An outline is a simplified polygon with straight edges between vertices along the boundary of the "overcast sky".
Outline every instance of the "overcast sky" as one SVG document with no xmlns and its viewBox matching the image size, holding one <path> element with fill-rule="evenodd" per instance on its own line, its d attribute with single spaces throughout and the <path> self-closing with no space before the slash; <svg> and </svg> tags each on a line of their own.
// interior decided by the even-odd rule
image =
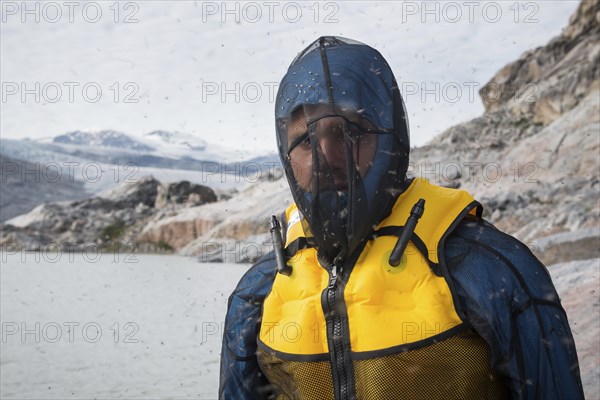
<svg viewBox="0 0 600 400">
<path fill-rule="evenodd" d="M 48 137 L 74 130 L 115 129 L 135 136 L 157 129 L 181 131 L 255 155 L 275 151 L 273 102 L 278 83 L 292 59 L 302 48 L 321 35 L 340 35 L 358 40 L 377 48 L 388 60 L 403 90 L 409 113 L 412 145 L 421 145 L 450 126 L 480 115 L 484 109 L 477 92 L 500 68 L 519 57 L 523 52 L 545 44 L 561 32 L 578 5 L 577 1 L 428 2 L 396 1 L 375 2 L 359 1 L 327 2 L 242 2 L 158 1 L 37 2 L 3 1 L 0 38 L 2 94 L 0 132 L 2 138 Z"/>
</svg>

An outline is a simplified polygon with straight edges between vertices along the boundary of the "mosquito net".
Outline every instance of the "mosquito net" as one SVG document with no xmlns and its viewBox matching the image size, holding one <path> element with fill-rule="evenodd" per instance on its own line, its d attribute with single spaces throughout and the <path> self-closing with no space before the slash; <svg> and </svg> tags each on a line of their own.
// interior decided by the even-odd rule
<svg viewBox="0 0 600 400">
<path fill-rule="evenodd" d="M 279 152 L 294 199 L 308 224 L 311 235 L 318 245 L 319 256 L 332 263 L 343 263 L 369 235 L 373 227 L 389 213 L 396 197 L 403 190 L 408 165 L 409 145 L 408 123 L 404 106 L 396 81 L 388 64 L 379 52 L 365 44 L 339 37 L 321 37 L 301 52 L 291 64 L 281 83 L 277 94 L 275 111 Z"/>
</svg>

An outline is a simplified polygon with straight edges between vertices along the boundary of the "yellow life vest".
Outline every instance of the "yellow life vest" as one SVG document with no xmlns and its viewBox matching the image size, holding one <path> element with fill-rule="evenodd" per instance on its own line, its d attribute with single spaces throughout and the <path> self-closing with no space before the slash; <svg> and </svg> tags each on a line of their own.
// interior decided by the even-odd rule
<svg viewBox="0 0 600 400">
<path fill-rule="evenodd" d="M 395 398 L 506 398 L 504 387 L 489 368 L 485 342 L 462 322 L 455 309 L 452 294 L 444 277 L 436 275 L 430 266 L 439 263 L 438 253 L 443 250 L 443 239 L 465 215 L 478 213 L 478 204 L 467 192 L 435 186 L 423 179 L 415 179 L 397 200 L 390 215 L 375 228 L 375 237 L 368 241 L 349 272 L 341 282 L 343 296 L 334 308 L 326 309 L 326 292 L 331 282 L 330 271 L 319 264 L 315 247 L 299 249 L 287 262 L 292 268 L 291 276 L 277 274 L 271 291 L 265 299 L 258 342 L 260 367 L 278 392 L 278 398 L 323 399 L 356 395 L 358 399 Z M 421 198 L 425 199 L 425 209 L 398 267 L 393 267 L 387 262 L 398 237 L 389 234 L 405 224 L 413 205 Z M 294 204 L 286 210 L 287 230 L 285 247 L 306 236 L 307 225 Z M 343 323 L 334 329 L 327 325 L 326 312 L 337 313 Z M 341 350 L 347 357 L 343 364 L 352 363 L 343 372 L 332 357 L 332 353 L 339 355 Z M 347 393 L 334 388 L 340 379 L 350 384 Z M 340 343 L 341 349 L 330 349 L 333 343 Z M 334 336 L 342 336 L 341 340 L 332 341 Z"/>
</svg>

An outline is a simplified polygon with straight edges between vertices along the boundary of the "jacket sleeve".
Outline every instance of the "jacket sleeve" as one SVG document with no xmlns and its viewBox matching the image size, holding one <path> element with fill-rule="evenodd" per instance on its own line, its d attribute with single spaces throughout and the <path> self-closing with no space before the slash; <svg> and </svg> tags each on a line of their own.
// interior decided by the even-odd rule
<svg viewBox="0 0 600 400">
<path fill-rule="evenodd" d="M 565 312 L 547 270 L 529 250 L 526 246 L 514 238 L 481 221 L 463 221 L 445 242 L 444 259 L 448 274 L 447 279 L 454 292 L 459 314 L 485 339 L 489 346 L 491 367 L 504 377 L 514 399 L 584 399 L 575 345 Z"/>
<path fill-rule="evenodd" d="M 221 356 L 219 391 L 219 398 L 229 400 L 262 399 L 271 398 L 270 384 L 260 370 L 256 356 L 257 344 L 257 337 L 260 328 L 263 300 L 271 289 L 276 272 L 273 253 L 269 253 L 255 264 L 241 279 L 233 293 L 229 297 L 225 323 Z"/>
</svg>

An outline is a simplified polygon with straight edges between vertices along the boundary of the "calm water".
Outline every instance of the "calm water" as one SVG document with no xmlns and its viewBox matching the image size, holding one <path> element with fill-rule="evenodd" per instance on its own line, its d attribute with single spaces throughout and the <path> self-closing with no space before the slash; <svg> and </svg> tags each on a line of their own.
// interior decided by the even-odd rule
<svg viewBox="0 0 600 400">
<path fill-rule="evenodd" d="M 81 254 L 1 253 L 1 276 L 0 307 L 2 327 L 0 366 L 0 398 L 5 399 L 86 399 L 93 398 L 162 399 L 216 399 L 222 326 L 228 296 L 248 266 L 231 264 L 201 264 L 192 259 L 178 256 L 91 254 L 86 257 Z"/>
<path fill-rule="evenodd" d="M 216 399 L 222 326 L 228 296 L 248 266 L 232 264 L 201 264 L 192 259 L 177 256 L 133 255 L 104 254 L 96 257 L 79 254 L 0 253 L 0 312 L 2 327 L 0 347 L 0 399 Z M 599 326 L 600 317 L 598 295 L 600 265 L 597 259 L 553 265 L 549 268 L 569 317 L 577 347 L 586 398 L 600 399 Z"/>
</svg>

